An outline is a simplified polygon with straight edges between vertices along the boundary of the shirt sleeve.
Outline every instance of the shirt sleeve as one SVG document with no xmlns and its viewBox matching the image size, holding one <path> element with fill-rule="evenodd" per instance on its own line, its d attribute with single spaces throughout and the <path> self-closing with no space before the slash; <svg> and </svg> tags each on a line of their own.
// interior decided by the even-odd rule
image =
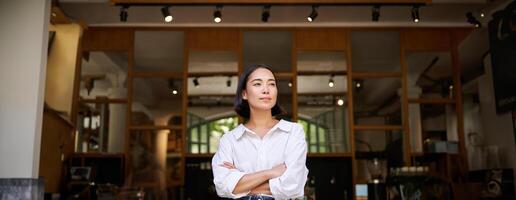
<svg viewBox="0 0 516 200">
<path fill-rule="evenodd" d="M 225 162 L 235 163 L 231 156 L 232 150 L 232 146 L 227 140 L 227 138 L 223 137 L 220 140 L 219 148 L 218 149 L 212 160 L 212 169 L 214 177 L 214 183 L 216 190 L 218 196 L 227 198 L 231 198 L 236 199 L 247 195 L 251 191 L 238 194 L 233 194 L 233 191 L 238 182 L 246 173 L 241 172 L 237 169 L 230 169 L 220 166 Z"/>
<path fill-rule="evenodd" d="M 269 184 L 270 190 L 273 196 L 277 199 L 292 199 L 304 196 L 304 187 L 307 180 L 308 170 L 306 167 L 307 145 L 305 139 L 305 134 L 303 129 L 298 123 L 292 130 L 291 135 L 287 144 L 285 155 L 285 163 L 287 168 L 285 172 L 279 177 L 269 180 Z"/>
</svg>

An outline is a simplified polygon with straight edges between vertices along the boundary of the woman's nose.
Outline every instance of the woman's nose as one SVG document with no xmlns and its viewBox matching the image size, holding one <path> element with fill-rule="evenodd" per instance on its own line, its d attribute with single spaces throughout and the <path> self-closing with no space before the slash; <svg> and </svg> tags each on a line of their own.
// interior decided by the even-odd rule
<svg viewBox="0 0 516 200">
<path fill-rule="evenodd" d="M 264 87 L 264 90 L 263 88 L 262 93 L 267 94 L 269 93 L 269 87 Z"/>
</svg>

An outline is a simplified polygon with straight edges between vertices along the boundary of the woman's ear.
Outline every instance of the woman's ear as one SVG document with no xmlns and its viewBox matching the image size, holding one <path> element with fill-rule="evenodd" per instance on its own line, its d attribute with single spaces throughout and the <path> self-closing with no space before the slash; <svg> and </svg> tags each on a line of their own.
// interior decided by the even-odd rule
<svg viewBox="0 0 516 200">
<path fill-rule="evenodd" d="M 247 100 L 247 94 L 246 90 L 243 90 L 242 93 L 242 99 Z"/>
</svg>

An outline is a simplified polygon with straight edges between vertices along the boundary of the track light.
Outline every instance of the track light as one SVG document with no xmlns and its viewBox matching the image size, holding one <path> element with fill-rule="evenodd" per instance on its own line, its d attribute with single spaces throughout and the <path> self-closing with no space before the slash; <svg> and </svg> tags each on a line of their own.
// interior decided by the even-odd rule
<svg viewBox="0 0 516 200">
<path fill-rule="evenodd" d="M 270 16 L 270 11 L 271 5 L 265 5 L 263 9 L 262 16 L 261 18 L 262 22 L 268 22 L 268 20 Z"/>
<path fill-rule="evenodd" d="M 199 82 L 197 77 L 196 76 L 193 80 L 194 87 L 198 88 L 199 86 Z"/>
<path fill-rule="evenodd" d="M 344 100 L 339 98 L 337 101 L 337 105 L 342 106 L 344 105 Z"/>
<path fill-rule="evenodd" d="M 125 5 L 123 5 L 120 10 L 120 15 L 119 13 L 120 19 L 121 22 L 126 22 L 128 17 L 128 10 L 129 6 Z"/>
<path fill-rule="evenodd" d="M 226 85 L 227 87 L 231 87 L 231 76 L 228 76 L 228 80 L 226 81 Z"/>
<path fill-rule="evenodd" d="M 313 22 L 317 17 L 318 16 L 318 12 L 317 11 L 318 7 L 317 5 L 313 5 L 312 7 L 312 11 L 308 17 L 307 16 L 307 20 L 310 22 Z"/>
<path fill-rule="evenodd" d="M 420 20 L 419 11 L 419 7 L 418 5 L 414 5 L 411 12 L 412 20 L 416 23 L 418 23 Z"/>
<path fill-rule="evenodd" d="M 466 13 L 467 22 L 473 25 L 477 28 L 481 28 L 482 24 L 474 17 L 472 12 L 467 12 L 469 13 Z"/>
<path fill-rule="evenodd" d="M 176 87 L 175 86 L 174 81 L 173 79 L 169 79 L 168 82 L 168 86 L 171 91 L 171 92 L 173 95 L 177 95 L 178 93 L 178 91 Z"/>
<path fill-rule="evenodd" d="M 292 87 L 292 82 L 290 81 L 289 80 L 288 87 Z"/>
<path fill-rule="evenodd" d="M 372 12 L 372 21 L 376 22 L 379 21 L 380 13 L 380 7 L 379 5 L 375 5 L 374 7 L 373 5 Z"/>
<path fill-rule="evenodd" d="M 213 15 L 214 17 L 214 22 L 216 23 L 220 23 L 222 20 L 222 12 L 221 14 L 222 5 L 217 5 Z"/>
<path fill-rule="evenodd" d="M 169 6 L 164 6 L 166 7 L 161 8 L 162 15 L 163 15 L 165 23 L 166 22 L 171 22 L 173 20 L 173 16 L 171 15 L 169 10 Z"/>
<path fill-rule="evenodd" d="M 333 79 L 334 75 L 331 75 L 329 80 L 328 85 L 330 88 L 333 88 L 335 84 Z"/>
<path fill-rule="evenodd" d="M 363 80 L 358 80 L 358 79 L 354 81 L 354 86 L 356 91 L 359 92 L 364 86 L 363 84 Z"/>
</svg>

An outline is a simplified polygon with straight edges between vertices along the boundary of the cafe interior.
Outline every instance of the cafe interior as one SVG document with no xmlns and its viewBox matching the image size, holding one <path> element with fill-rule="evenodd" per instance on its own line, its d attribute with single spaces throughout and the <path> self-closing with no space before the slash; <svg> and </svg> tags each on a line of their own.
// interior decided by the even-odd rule
<svg viewBox="0 0 516 200">
<path fill-rule="evenodd" d="M 0 141 L 1 159 L 9 163 L 0 168 L 0 181 L 30 178 L 38 183 L 34 195 L 46 199 L 143 199 L 200 200 L 219 199 L 214 185 L 211 161 L 223 135 L 245 121 L 234 112 L 234 101 L 239 75 L 247 66 L 266 63 L 274 71 L 278 90 L 278 102 L 287 113 L 275 117 L 300 124 L 304 129 L 308 153 L 306 163 L 309 172 L 302 200 L 423 199 L 515 199 L 516 133 L 516 2 L 503 0 L 185 0 L 48 0 L 41 3 L 7 2 L 0 10 L 18 17 L 2 20 L 11 31 L 1 37 L 4 42 L 17 37 L 18 25 L 29 21 L 18 12 L 22 9 L 43 10 L 37 26 L 31 26 L 42 48 L 37 49 L 42 62 L 26 71 L 42 79 L 29 80 L 7 64 L 0 67 L 1 76 L 0 91 L 8 95 L 0 98 L 6 109 L 0 115 Z M 28 132 L 34 143 L 17 148 L 16 126 L 26 126 L 15 121 L 16 109 L 32 109 L 34 130 Z M 28 81 L 39 91 L 39 101 L 14 103 L 11 86 L 23 91 L 23 86 L 8 83 Z M 36 153 L 30 157 L 20 153 L 20 158 L 27 158 L 33 170 L 25 174 L 16 173 L 18 160 L 11 149 L 28 148 Z M 13 57 L 8 53 L 0 59 L 21 62 L 28 56 Z M 26 41 L 27 50 L 35 46 Z M 7 188 L 19 186 L 7 183 Z"/>
</svg>

